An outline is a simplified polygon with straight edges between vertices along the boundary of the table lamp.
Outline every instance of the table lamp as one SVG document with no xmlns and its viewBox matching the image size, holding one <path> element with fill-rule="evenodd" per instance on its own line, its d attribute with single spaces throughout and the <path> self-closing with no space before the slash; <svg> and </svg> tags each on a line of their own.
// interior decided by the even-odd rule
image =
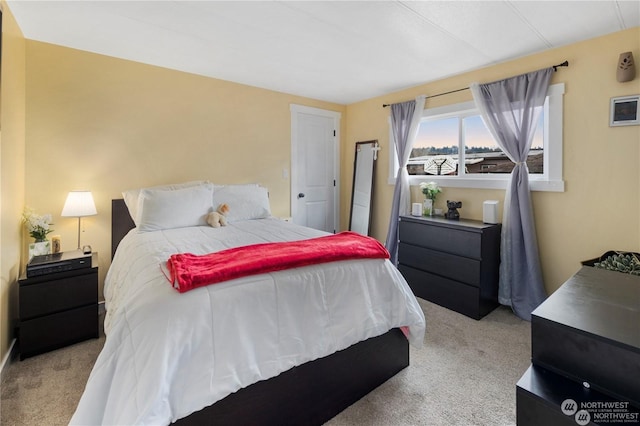
<svg viewBox="0 0 640 426">
<path fill-rule="evenodd" d="M 80 240 L 81 218 L 87 216 L 96 215 L 97 211 L 95 205 L 92 195 L 90 191 L 71 191 L 68 195 L 62 210 L 61 217 L 78 217 L 78 249 L 81 249 Z"/>
</svg>

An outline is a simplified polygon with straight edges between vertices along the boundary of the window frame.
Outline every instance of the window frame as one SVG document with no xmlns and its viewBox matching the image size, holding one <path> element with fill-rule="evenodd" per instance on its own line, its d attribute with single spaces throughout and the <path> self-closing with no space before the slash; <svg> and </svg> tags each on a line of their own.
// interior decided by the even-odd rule
<svg viewBox="0 0 640 426">
<path fill-rule="evenodd" d="M 544 106 L 544 124 L 543 129 L 545 145 L 544 150 L 544 172 L 540 174 L 529 174 L 530 190 L 537 191 L 564 192 L 563 167 L 563 98 L 565 91 L 564 82 L 549 86 Z M 435 182 L 442 187 L 494 189 L 506 189 L 510 177 L 510 173 L 502 174 L 466 174 L 451 176 L 423 175 L 409 175 L 409 185 L 418 185 L 422 182 Z M 474 101 L 470 101 L 441 107 L 425 109 L 421 121 L 457 117 L 461 118 L 472 115 L 479 115 L 479 111 L 476 106 Z M 389 117 L 389 139 L 392 153 L 389 157 L 389 184 L 395 185 L 398 164 Z"/>
</svg>

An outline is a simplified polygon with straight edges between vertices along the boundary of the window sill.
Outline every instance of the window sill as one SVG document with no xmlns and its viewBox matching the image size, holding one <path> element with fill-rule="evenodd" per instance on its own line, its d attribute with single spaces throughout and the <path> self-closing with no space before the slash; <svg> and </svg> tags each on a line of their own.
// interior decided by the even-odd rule
<svg viewBox="0 0 640 426">
<path fill-rule="evenodd" d="M 499 177 L 487 175 L 480 177 L 468 178 L 452 177 L 422 176 L 409 176 L 409 181 L 410 185 L 418 185 L 422 182 L 435 182 L 441 187 L 480 189 L 506 189 L 510 174 Z M 532 191 L 555 192 L 564 192 L 564 181 L 561 179 L 547 179 L 530 176 L 529 184 Z M 388 179 L 389 185 L 395 185 L 395 178 Z"/>
</svg>

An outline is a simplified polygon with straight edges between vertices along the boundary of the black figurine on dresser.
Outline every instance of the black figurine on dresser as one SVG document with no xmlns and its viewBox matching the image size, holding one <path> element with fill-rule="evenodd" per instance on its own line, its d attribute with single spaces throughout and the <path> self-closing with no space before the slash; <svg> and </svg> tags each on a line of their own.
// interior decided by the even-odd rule
<svg viewBox="0 0 640 426">
<path fill-rule="evenodd" d="M 444 215 L 446 219 L 454 220 L 458 220 L 461 218 L 457 209 L 462 207 L 462 202 L 458 201 L 451 201 L 447 200 L 447 204 L 448 210 Z"/>
<path fill-rule="evenodd" d="M 399 230 L 398 268 L 407 281 L 415 295 L 473 318 L 480 319 L 498 306 L 497 302 L 500 255 L 500 224 L 485 224 L 479 221 L 465 219 L 451 220 L 435 217 L 423 217 L 401 216 Z"/>
</svg>

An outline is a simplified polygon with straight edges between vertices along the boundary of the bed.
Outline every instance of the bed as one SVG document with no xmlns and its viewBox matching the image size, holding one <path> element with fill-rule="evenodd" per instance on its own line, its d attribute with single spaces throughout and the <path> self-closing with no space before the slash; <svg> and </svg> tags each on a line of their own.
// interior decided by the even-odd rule
<svg viewBox="0 0 640 426">
<path fill-rule="evenodd" d="M 70 424 L 322 424 L 409 365 L 408 343 L 420 346 L 424 336 L 425 318 L 407 283 L 387 259 L 348 260 L 250 276 L 178 293 L 171 285 L 162 266 L 172 253 L 189 251 L 200 255 L 234 247 L 266 242 L 298 241 L 326 234 L 271 217 L 264 189 L 256 196 L 256 186 L 212 186 L 212 206 L 220 200 L 229 201 L 233 214 L 227 227 L 213 228 L 202 223 L 166 228 L 166 222 L 184 224 L 164 212 L 154 217 L 152 229 L 142 232 L 144 225 L 123 198 L 112 201 L 112 263 L 105 281 L 106 316 L 105 323 L 106 340 Z M 182 187 L 159 188 L 166 193 L 161 196 L 182 191 Z M 190 204 L 181 199 L 180 207 Z"/>
</svg>

